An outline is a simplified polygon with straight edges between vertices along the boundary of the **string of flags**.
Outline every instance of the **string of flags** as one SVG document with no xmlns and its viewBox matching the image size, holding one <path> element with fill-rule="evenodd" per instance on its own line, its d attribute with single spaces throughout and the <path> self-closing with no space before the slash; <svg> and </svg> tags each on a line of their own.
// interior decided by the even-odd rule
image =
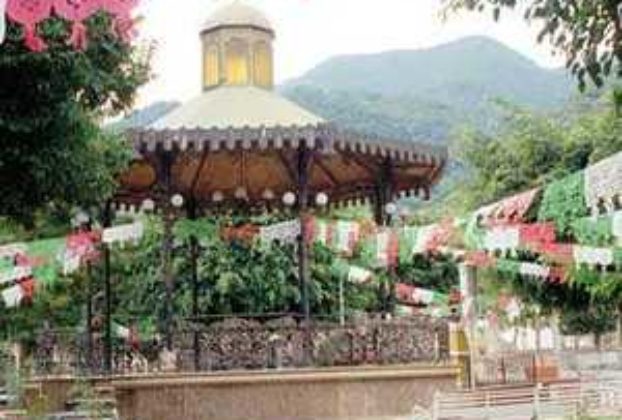
<svg viewBox="0 0 622 420">
<path fill-rule="evenodd" d="M 110 14 L 113 18 L 112 31 L 123 40 L 128 41 L 135 35 L 131 13 L 138 4 L 138 0 L 0 0 L 0 44 L 4 38 L 5 22 L 5 15 L 12 21 L 21 25 L 24 31 L 24 43 L 27 48 L 35 52 L 45 51 L 48 47 L 45 41 L 38 33 L 38 25 L 50 17 L 55 16 L 65 19 L 71 23 L 71 32 L 67 42 L 77 50 L 86 50 L 88 43 L 88 32 L 85 24 L 86 20 L 97 12 L 104 11 Z"/>
<path fill-rule="evenodd" d="M 453 254 L 469 265 L 484 267 L 494 267 L 499 256 L 516 256 L 518 251 L 528 251 L 541 256 L 542 263 L 524 262 L 518 273 L 555 282 L 563 281 L 571 266 L 579 267 L 588 266 L 594 269 L 606 267 L 622 268 L 622 247 L 615 246 L 603 247 L 557 242 L 555 224 L 551 222 L 521 223 L 506 225 L 498 224 L 488 212 L 486 226 L 482 226 L 481 212 L 476 212 L 470 218 L 448 220 L 427 226 L 377 227 L 368 222 L 329 220 L 311 218 L 307 220 L 307 243 L 320 243 L 330 248 L 339 256 L 349 258 L 357 253 L 368 268 L 387 268 L 409 260 L 416 254 L 436 253 Z M 297 237 L 299 229 L 295 220 L 270 227 L 260 228 L 262 241 Z M 526 211 L 522 206 L 518 212 L 515 205 L 512 215 L 522 214 Z M 622 211 L 610 216 L 611 220 L 621 219 Z M 518 201 L 523 207 L 526 201 L 525 197 Z M 501 214 L 509 214 L 496 210 Z M 290 229 L 282 228 L 290 225 Z"/>
<path fill-rule="evenodd" d="M 397 300 L 403 303 L 414 305 L 446 305 L 449 303 L 449 299 L 448 295 L 439 293 L 435 291 L 417 287 L 398 282 L 395 286 L 395 295 Z"/>
<path fill-rule="evenodd" d="M 32 299 L 39 285 L 51 285 L 62 275 L 70 275 L 79 269 L 82 264 L 97 259 L 99 255 L 98 244 L 103 243 L 111 245 L 117 244 L 122 246 L 127 243 L 136 243 L 144 235 L 144 226 L 140 221 L 130 224 L 108 228 L 98 231 L 84 231 L 73 233 L 64 238 L 59 238 L 40 240 L 27 243 L 17 243 L 0 246 L 0 280 L 1 294 L 5 307 L 15 307 Z"/>
</svg>

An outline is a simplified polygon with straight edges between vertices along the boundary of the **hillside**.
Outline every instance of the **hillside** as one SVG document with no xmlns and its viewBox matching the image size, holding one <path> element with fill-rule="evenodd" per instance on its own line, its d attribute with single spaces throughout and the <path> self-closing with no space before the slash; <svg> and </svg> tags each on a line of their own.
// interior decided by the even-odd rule
<svg viewBox="0 0 622 420">
<path fill-rule="evenodd" d="M 175 101 L 160 101 L 151 104 L 141 109 L 134 111 L 124 118 L 118 121 L 111 123 L 106 126 L 109 129 L 117 131 L 121 131 L 133 128 L 144 127 L 149 125 L 174 109 L 180 105 L 180 103 Z"/>
<path fill-rule="evenodd" d="M 470 123 L 482 128 L 493 128 L 497 121 L 495 101 L 500 100 L 531 108 L 548 109 L 560 106 L 572 96 L 575 88 L 572 80 L 561 70 L 544 69 L 513 50 L 491 39 L 480 37 L 472 37 L 428 49 L 384 52 L 375 54 L 339 56 L 326 60 L 296 80 L 287 81 L 280 90 L 291 99 L 327 118 L 356 129 L 391 137 L 424 139 L 445 143 L 453 128 Z"/>
</svg>

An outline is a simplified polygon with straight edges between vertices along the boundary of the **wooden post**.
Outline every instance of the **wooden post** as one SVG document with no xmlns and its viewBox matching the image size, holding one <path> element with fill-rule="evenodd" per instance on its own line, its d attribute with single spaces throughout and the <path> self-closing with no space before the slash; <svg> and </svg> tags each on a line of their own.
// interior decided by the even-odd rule
<svg viewBox="0 0 622 420">
<path fill-rule="evenodd" d="M 474 368 L 475 346 L 475 330 L 477 318 L 476 296 L 477 290 L 476 280 L 477 272 L 475 267 L 460 263 L 459 267 L 460 287 L 463 300 L 462 311 L 463 323 L 468 342 L 469 352 L 469 381 L 472 388 L 474 388 L 476 381 Z"/>
<path fill-rule="evenodd" d="M 377 226 L 390 226 L 392 216 L 386 212 L 386 205 L 392 201 L 394 188 L 394 179 L 391 159 L 387 158 L 381 165 L 377 179 L 377 183 L 375 191 L 375 198 L 373 203 L 373 207 L 374 218 Z M 390 279 L 389 284 L 382 284 L 380 287 L 380 296 L 382 303 L 382 309 L 383 317 L 386 318 L 392 311 L 392 307 L 394 299 L 394 292 L 393 281 L 395 274 L 395 267 L 391 265 L 388 269 Z"/>
<path fill-rule="evenodd" d="M 298 251 L 299 279 L 301 291 L 302 303 L 302 312 L 304 316 L 305 323 L 310 324 L 310 309 L 308 285 L 309 281 L 309 252 L 306 240 L 307 234 L 305 221 L 308 209 L 309 190 L 308 187 L 308 173 L 311 160 L 311 152 L 304 146 L 300 146 L 297 155 L 298 197 L 298 212 L 300 227 L 300 233 Z"/>
<path fill-rule="evenodd" d="M 105 336 L 104 345 L 104 369 L 107 374 L 112 373 L 112 307 L 111 274 L 110 245 L 103 243 L 104 265 L 105 297 L 105 319 L 104 332 Z M 112 223 L 112 205 L 109 200 L 105 205 L 103 217 L 103 228 L 110 227 Z"/>
</svg>

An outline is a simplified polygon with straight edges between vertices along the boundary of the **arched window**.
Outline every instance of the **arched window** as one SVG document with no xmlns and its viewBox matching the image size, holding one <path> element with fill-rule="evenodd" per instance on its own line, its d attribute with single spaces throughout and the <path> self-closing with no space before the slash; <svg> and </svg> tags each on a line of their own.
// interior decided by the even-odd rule
<svg viewBox="0 0 622 420">
<path fill-rule="evenodd" d="M 253 56 L 254 60 L 253 64 L 254 74 L 254 81 L 256 85 L 268 88 L 272 87 L 272 82 L 273 78 L 272 73 L 272 55 L 270 47 L 267 43 L 262 41 L 263 42 L 257 42 L 254 46 L 254 52 Z"/>
<path fill-rule="evenodd" d="M 248 44 L 242 40 L 238 39 L 233 39 L 226 44 L 226 83 L 230 85 L 239 85 L 248 84 L 249 79 Z"/>
<path fill-rule="evenodd" d="M 204 57 L 204 87 L 210 87 L 218 85 L 220 82 L 220 73 L 219 69 L 220 65 L 219 61 L 219 51 L 217 46 L 213 44 L 205 46 Z"/>
</svg>

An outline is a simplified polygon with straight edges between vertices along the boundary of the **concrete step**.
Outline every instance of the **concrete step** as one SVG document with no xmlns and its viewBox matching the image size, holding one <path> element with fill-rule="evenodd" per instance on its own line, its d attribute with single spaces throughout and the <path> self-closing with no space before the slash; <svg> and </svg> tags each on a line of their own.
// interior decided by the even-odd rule
<svg viewBox="0 0 622 420">
<path fill-rule="evenodd" d="M 69 411 L 65 412 L 59 412 L 51 414 L 46 416 L 46 420 L 92 420 L 92 413 L 85 411 Z M 117 420 L 117 416 L 113 415 L 105 415 L 97 418 L 100 420 Z"/>
<path fill-rule="evenodd" d="M 18 410 L 0 409 L 0 420 L 20 420 L 24 419 L 24 420 L 28 418 L 27 413 L 25 410 Z"/>
</svg>

